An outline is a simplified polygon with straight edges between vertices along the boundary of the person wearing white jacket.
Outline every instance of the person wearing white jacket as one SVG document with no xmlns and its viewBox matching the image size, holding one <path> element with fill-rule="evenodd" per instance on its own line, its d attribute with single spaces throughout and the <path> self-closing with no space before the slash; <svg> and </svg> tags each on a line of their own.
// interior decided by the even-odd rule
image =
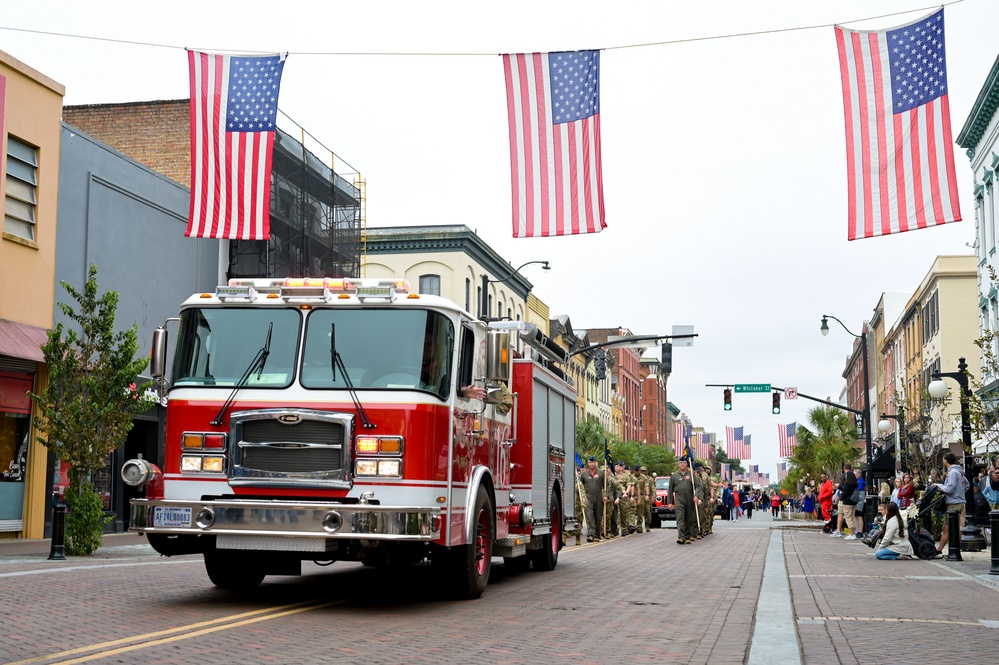
<svg viewBox="0 0 999 665">
<path fill-rule="evenodd" d="M 887 503 L 885 513 L 884 529 L 879 548 L 875 555 L 878 559 L 893 560 L 901 558 L 910 558 L 912 554 L 912 549 L 909 541 L 905 522 L 900 513 L 898 505 L 894 503 Z"/>
</svg>

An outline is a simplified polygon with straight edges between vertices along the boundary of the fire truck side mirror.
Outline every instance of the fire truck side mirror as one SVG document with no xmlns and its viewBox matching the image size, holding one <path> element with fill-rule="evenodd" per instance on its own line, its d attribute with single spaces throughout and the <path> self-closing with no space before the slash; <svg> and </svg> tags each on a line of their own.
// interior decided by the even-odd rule
<svg viewBox="0 0 999 665">
<path fill-rule="evenodd" d="M 168 332 L 165 326 L 157 327 L 153 332 L 152 343 L 150 353 L 150 372 L 153 379 L 160 383 L 165 375 L 166 357 L 168 337 Z"/>
<path fill-rule="evenodd" d="M 486 367 L 485 378 L 487 382 L 494 382 L 499 381 L 508 382 L 510 378 L 510 369 L 511 365 L 509 335 L 507 331 L 488 331 L 486 337 Z"/>
</svg>

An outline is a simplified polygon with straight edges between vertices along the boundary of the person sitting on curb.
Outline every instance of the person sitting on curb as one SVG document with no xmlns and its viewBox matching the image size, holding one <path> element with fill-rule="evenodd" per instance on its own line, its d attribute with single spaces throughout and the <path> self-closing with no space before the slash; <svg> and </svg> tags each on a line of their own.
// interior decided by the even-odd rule
<svg viewBox="0 0 999 665">
<path fill-rule="evenodd" d="M 897 504 L 893 503 L 884 504 L 885 510 L 885 520 L 879 548 L 875 554 L 878 559 L 887 560 L 893 560 L 901 558 L 912 558 L 912 548 L 908 538 L 905 522 L 901 515 Z"/>
</svg>

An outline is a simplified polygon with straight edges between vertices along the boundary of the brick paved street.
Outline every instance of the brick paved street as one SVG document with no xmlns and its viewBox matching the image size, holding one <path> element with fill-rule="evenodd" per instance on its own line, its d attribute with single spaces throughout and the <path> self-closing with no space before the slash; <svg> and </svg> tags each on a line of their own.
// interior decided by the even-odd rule
<svg viewBox="0 0 999 665">
<path fill-rule="evenodd" d="M 735 524 L 718 522 L 713 537 L 680 547 L 671 528 L 603 543 L 566 547 L 554 573 L 508 573 L 497 558 L 488 590 L 479 601 L 454 602 L 437 595 L 426 565 L 397 576 L 343 562 L 324 568 L 308 564 L 304 577 L 269 577 L 256 593 L 238 597 L 211 587 L 199 557 L 159 558 L 135 536 L 114 536 L 95 557 L 47 562 L 48 543 L 0 543 L 0 582 L 8 600 L 0 611 L 0 662 L 65 663 L 229 663 L 238 661 L 268 663 L 337 662 L 475 663 L 616 662 L 627 652 L 633 662 L 749 663 L 752 640 L 797 635 L 804 663 L 910 662 L 917 658 L 978 659 L 999 644 L 999 581 L 988 575 L 989 553 L 966 553 L 962 564 L 933 561 L 876 561 L 864 544 L 831 539 L 810 528 L 771 529 L 786 525 L 764 514 Z M 794 618 L 784 627 L 755 625 L 767 551 L 773 536 L 782 544 Z"/>
</svg>

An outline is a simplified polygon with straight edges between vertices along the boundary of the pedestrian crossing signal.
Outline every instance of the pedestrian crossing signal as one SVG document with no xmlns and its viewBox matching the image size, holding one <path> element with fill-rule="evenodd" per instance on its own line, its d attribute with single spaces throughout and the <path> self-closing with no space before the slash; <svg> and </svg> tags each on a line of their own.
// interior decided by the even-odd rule
<svg viewBox="0 0 999 665">
<path fill-rule="evenodd" d="M 772 393 L 772 414 L 776 415 L 780 414 L 781 408 L 781 400 L 780 393 L 776 391 Z"/>
<path fill-rule="evenodd" d="M 732 393 L 731 389 L 726 388 L 723 392 L 724 402 L 724 411 L 732 411 Z"/>
</svg>

